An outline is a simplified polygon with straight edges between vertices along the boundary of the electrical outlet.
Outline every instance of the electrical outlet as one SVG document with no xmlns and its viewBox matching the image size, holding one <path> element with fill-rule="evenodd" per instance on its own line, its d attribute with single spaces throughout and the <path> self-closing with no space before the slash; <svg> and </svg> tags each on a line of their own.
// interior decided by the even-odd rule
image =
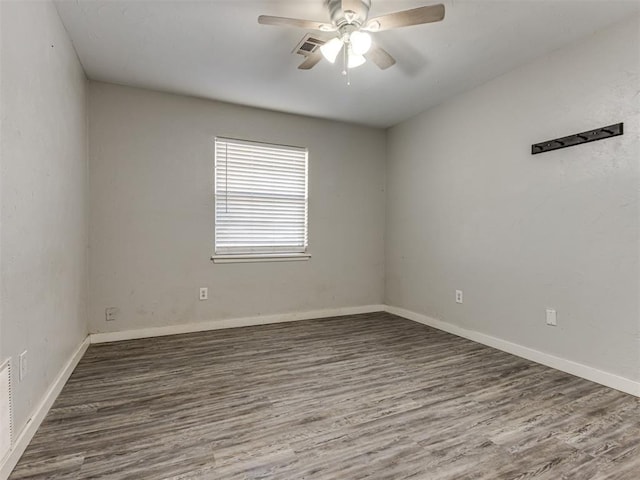
<svg viewBox="0 0 640 480">
<path fill-rule="evenodd" d="M 463 292 L 460 290 L 456 290 L 455 293 L 455 299 L 456 303 L 461 304 L 463 303 Z"/>
<path fill-rule="evenodd" d="M 25 377 L 26 377 L 28 372 L 27 365 L 27 352 L 25 349 L 19 356 L 19 381 L 23 381 Z"/>
<path fill-rule="evenodd" d="M 116 321 L 118 317 L 119 313 L 119 309 L 116 307 L 109 307 L 105 309 L 105 317 L 106 321 L 110 322 L 111 321 Z"/>
<path fill-rule="evenodd" d="M 202 300 L 207 300 L 208 298 L 208 288 L 206 287 L 201 287 L 199 293 L 199 298 L 202 302 Z"/>
<path fill-rule="evenodd" d="M 546 324 L 550 326 L 557 326 L 557 313 L 555 309 L 547 309 L 546 312 Z"/>
</svg>

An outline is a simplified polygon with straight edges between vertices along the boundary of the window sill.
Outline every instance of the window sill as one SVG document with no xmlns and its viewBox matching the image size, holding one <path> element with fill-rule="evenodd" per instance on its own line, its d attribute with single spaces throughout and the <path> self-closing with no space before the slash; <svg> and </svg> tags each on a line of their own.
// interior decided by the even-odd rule
<svg viewBox="0 0 640 480">
<path fill-rule="evenodd" d="M 305 253 L 296 253 L 292 254 L 255 254 L 233 255 L 215 255 L 210 258 L 214 263 L 245 263 L 268 262 L 306 261 L 310 259 L 312 255 Z"/>
</svg>

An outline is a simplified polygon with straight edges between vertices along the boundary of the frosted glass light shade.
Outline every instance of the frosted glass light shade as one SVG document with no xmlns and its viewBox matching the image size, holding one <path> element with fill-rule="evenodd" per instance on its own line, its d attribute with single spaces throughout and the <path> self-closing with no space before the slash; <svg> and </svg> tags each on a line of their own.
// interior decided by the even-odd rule
<svg viewBox="0 0 640 480">
<path fill-rule="evenodd" d="M 356 54 L 350 49 L 349 51 L 348 58 L 348 68 L 350 69 L 355 68 L 364 64 L 366 60 L 364 56 Z"/>
<path fill-rule="evenodd" d="M 341 50 L 344 44 L 343 44 L 342 40 L 336 37 L 331 40 L 320 47 L 321 52 L 325 58 L 327 60 L 331 63 L 335 63 L 338 54 Z"/>
<path fill-rule="evenodd" d="M 367 53 L 371 47 L 372 41 L 371 37 L 368 33 L 359 31 L 354 31 L 350 36 L 350 42 L 353 52 L 357 55 L 363 55 Z"/>
</svg>

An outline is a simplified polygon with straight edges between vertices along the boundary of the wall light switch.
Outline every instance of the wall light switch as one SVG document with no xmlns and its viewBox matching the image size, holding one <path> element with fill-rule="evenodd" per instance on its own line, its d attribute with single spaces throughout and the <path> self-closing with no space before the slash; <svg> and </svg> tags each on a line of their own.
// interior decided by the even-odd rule
<svg viewBox="0 0 640 480">
<path fill-rule="evenodd" d="M 557 326 L 557 314 L 555 309 L 547 309 L 546 312 L 546 324 L 550 326 Z"/>
<path fill-rule="evenodd" d="M 202 302 L 202 300 L 207 300 L 208 298 L 208 288 L 206 287 L 201 287 L 200 289 L 199 298 Z"/>
</svg>

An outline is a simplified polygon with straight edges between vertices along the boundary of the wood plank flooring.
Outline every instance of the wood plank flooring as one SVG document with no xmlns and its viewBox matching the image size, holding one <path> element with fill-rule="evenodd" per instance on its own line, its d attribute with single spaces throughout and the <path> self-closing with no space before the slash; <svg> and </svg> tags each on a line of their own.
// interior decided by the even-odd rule
<svg viewBox="0 0 640 480">
<path fill-rule="evenodd" d="M 640 480 L 640 399 L 385 313 L 354 316 L 146 339 L 91 346 L 70 379 L 14 471 L 10 479 L 344 479 L 458 479 Z"/>
</svg>

